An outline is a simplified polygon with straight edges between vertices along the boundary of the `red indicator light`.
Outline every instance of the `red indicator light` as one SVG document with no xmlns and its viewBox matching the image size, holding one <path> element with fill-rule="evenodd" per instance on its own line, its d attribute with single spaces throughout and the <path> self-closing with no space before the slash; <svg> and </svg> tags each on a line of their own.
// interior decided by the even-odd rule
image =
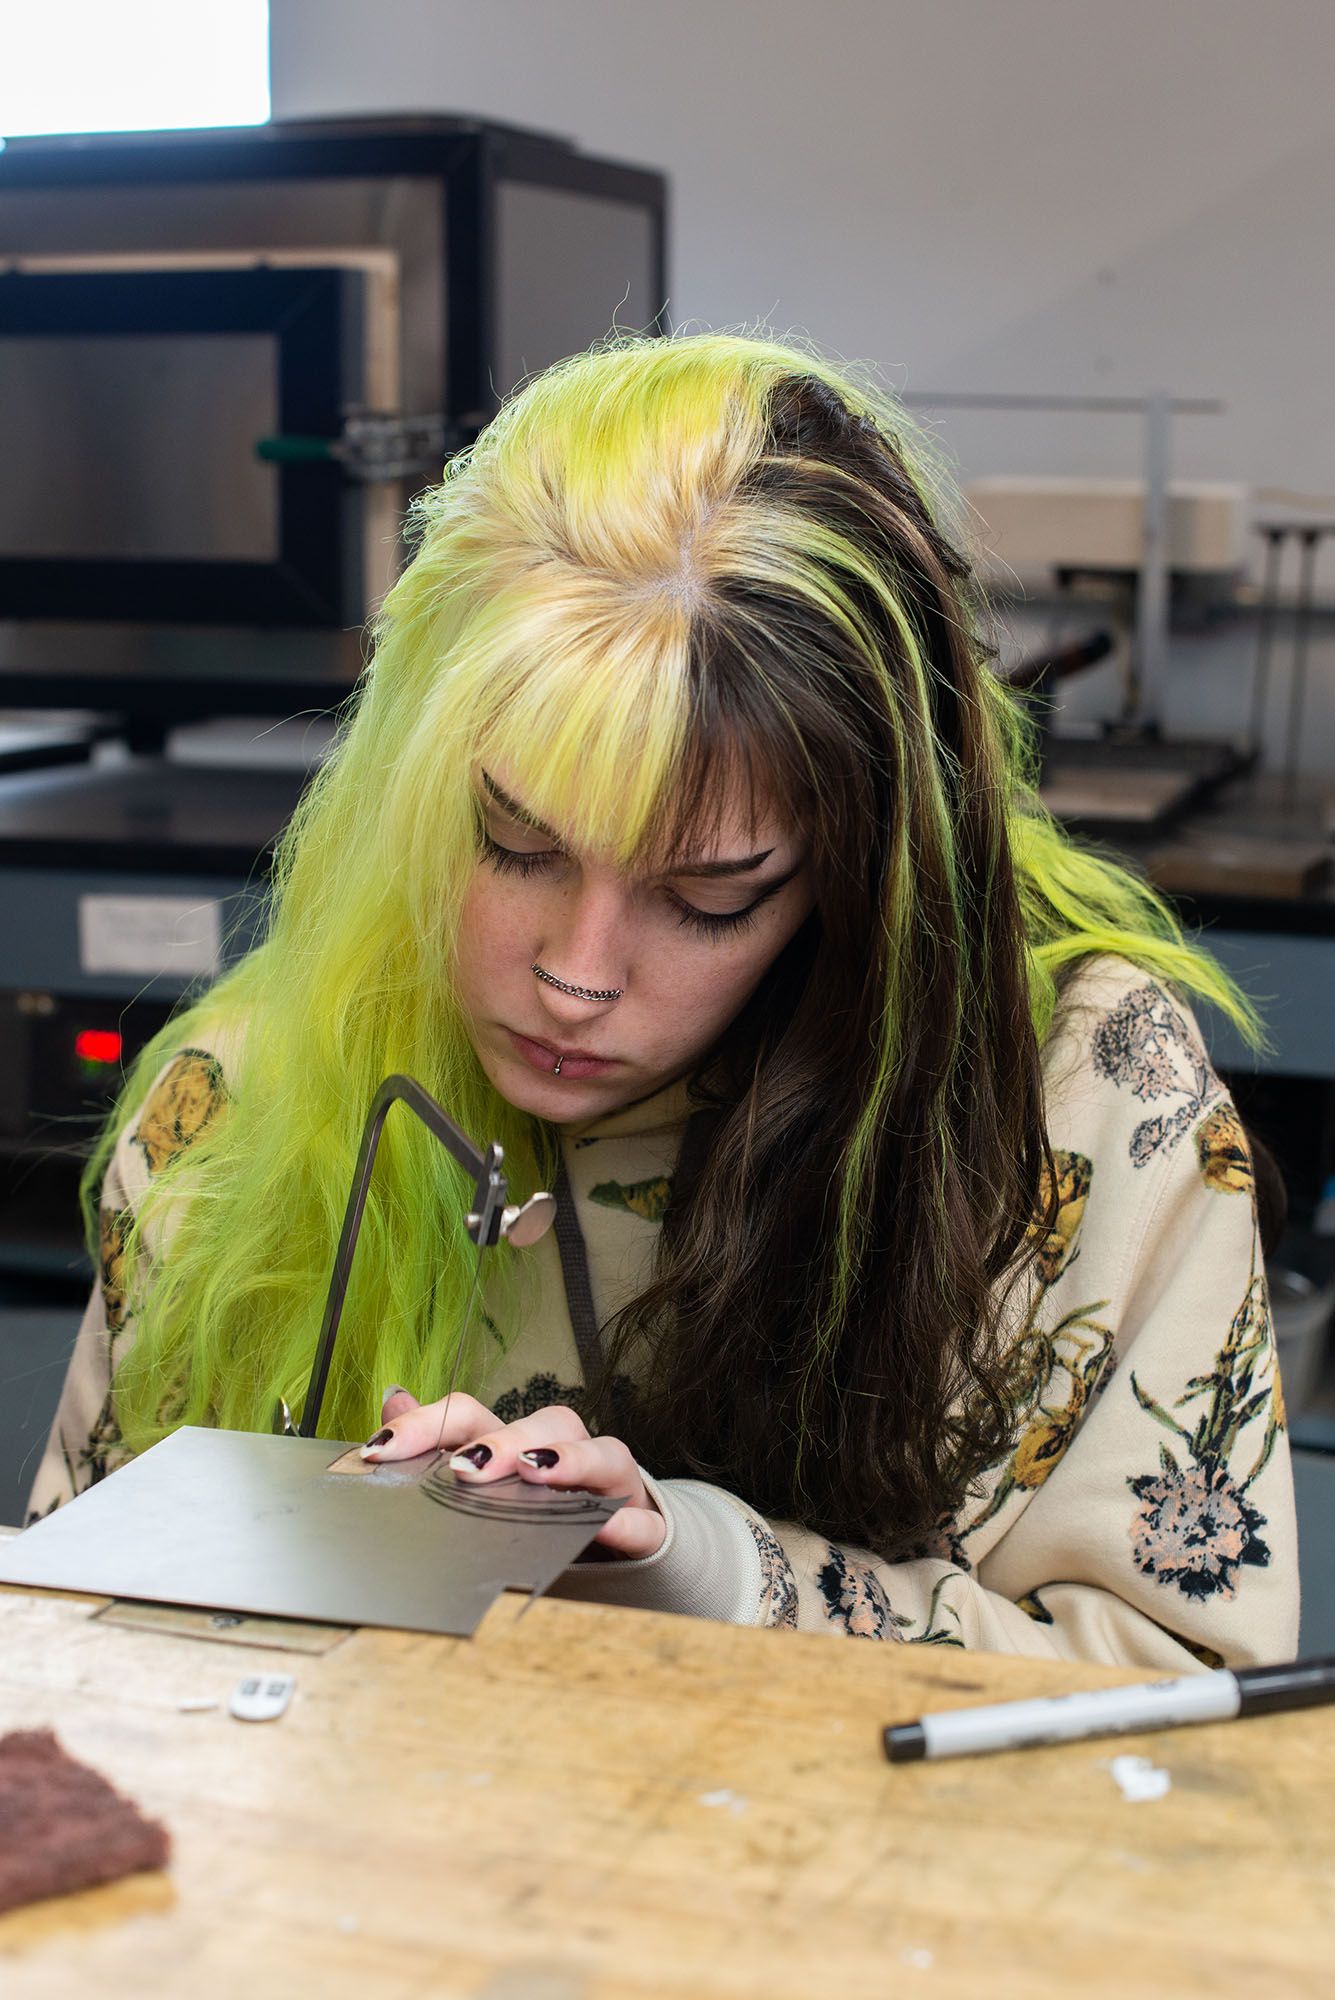
<svg viewBox="0 0 1335 2000">
<path fill-rule="evenodd" d="M 116 1064 L 121 1060 L 123 1042 L 120 1032 L 103 1030 L 83 1030 L 76 1035 L 75 1054 L 82 1060 L 99 1064 Z"/>
</svg>

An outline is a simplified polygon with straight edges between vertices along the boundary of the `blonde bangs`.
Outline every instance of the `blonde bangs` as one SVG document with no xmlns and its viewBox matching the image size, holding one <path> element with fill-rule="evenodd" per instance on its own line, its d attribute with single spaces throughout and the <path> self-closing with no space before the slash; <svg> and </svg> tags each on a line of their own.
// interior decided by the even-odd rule
<svg viewBox="0 0 1335 2000">
<path fill-rule="evenodd" d="M 531 813 L 573 846 L 629 863 L 658 840 L 670 808 L 691 728 L 691 618 L 685 605 L 666 592 L 630 591 L 620 582 L 556 565 L 546 566 L 491 604 L 468 636 L 451 688 L 450 706 L 467 718 L 471 772 L 484 769 Z"/>
</svg>

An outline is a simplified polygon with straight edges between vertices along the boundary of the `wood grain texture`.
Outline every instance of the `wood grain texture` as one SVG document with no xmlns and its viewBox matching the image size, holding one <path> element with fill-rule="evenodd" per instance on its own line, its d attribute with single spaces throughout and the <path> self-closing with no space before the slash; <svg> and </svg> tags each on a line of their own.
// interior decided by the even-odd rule
<svg viewBox="0 0 1335 2000">
<path fill-rule="evenodd" d="M 1070 1996 L 1091 2000 L 1328 1994 L 1335 1927 L 1335 1714 L 1331 1710 L 988 1758 L 891 1768 L 881 1756 L 880 1728 L 925 1710 L 1138 1678 L 1097 1668 L 736 1628 L 569 1603 L 502 1598 L 471 1642 L 367 1629 L 320 1658 L 251 1651 L 92 1621 L 93 1600 L 0 1591 L 0 1719 L 6 1727 L 55 1726 L 64 1743 L 171 1828 L 172 1869 L 0 1918 L 0 1990 L 10 2000 L 74 1995 L 211 1996 L 476 1996 L 476 2000 L 811 2000 L 811 1995 Z M 240 1673 L 270 1666 L 299 1676 L 292 1707 L 273 1725 L 235 1723 L 224 1704 Z M 1106 1767 L 1124 1749 L 1148 1753 L 1173 1776 L 1163 1801 L 1126 1804 Z M 181 1714 L 178 1702 L 212 1695 L 219 1709 Z"/>
</svg>

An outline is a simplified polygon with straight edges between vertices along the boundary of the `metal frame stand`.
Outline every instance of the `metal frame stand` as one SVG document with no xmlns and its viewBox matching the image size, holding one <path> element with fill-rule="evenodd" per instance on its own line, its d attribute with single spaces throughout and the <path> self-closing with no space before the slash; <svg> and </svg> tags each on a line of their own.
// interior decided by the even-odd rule
<svg viewBox="0 0 1335 2000">
<path fill-rule="evenodd" d="M 1136 415 L 1144 418 L 1144 465 L 1146 489 L 1143 544 L 1136 599 L 1135 648 L 1130 701 L 1124 722 L 1136 725 L 1147 735 L 1157 734 L 1161 719 L 1163 683 L 1167 668 L 1170 611 L 1168 517 L 1172 417 L 1182 415 L 1221 414 L 1227 406 L 1219 399 L 1175 398 L 1159 388 L 1142 397 L 1114 397 L 956 392 L 912 392 L 900 398 L 907 406 Z"/>
<path fill-rule="evenodd" d="M 1294 607 L 1293 650 L 1281 791 L 1283 810 L 1293 812 L 1298 804 L 1298 768 L 1306 694 L 1317 555 L 1322 539 L 1335 533 L 1335 521 L 1271 520 L 1256 523 L 1267 544 L 1262 594 L 1258 618 L 1257 651 L 1254 671 L 1250 745 L 1258 759 L 1261 753 L 1279 607 L 1279 595 L 1286 543 L 1291 536 L 1299 545 L 1299 577 Z"/>
</svg>

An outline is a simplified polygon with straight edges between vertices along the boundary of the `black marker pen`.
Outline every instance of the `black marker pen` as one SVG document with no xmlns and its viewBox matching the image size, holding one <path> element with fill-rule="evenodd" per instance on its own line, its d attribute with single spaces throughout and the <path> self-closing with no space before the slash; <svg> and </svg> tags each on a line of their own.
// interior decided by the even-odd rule
<svg viewBox="0 0 1335 2000">
<path fill-rule="evenodd" d="M 1037 1746 L 1106 1734 L 1122 1734 L 1221 1720 L 1335 1701 L 1335 1659 L 1326 1658 L 1233 1670 L 1228 1669 L 1148 1683 L 943 1712 L 884 1730 L 885 1750 L 891 1762 L 901 1762 Z"/>
</svg>

